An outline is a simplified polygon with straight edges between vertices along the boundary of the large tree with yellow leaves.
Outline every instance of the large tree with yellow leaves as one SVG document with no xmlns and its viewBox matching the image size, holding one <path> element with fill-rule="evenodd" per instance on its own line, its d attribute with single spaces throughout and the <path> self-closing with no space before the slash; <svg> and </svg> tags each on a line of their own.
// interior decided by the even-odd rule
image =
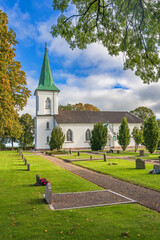
<svg viewBox="0 0 160 240">
<path fill-rule="evenodd" d="M 0 9 L 0 137 L 1 137 L 8 132 L 12 132 L 14 129 L 14 125 L 19 126 L 18 114 L 17 111 L 22 110 L 27 103 L 27 99 L 30 95 L 30 91 L 26 88 L 26 83 L 27 85 L 25 72 L 21 70 L 21 63 L 15 60 L 15 47 L 17 43 L 16 39 L 16 35 L 13 30 L 8 28 L 8 19 L 6 14 Z"/>
</svg>

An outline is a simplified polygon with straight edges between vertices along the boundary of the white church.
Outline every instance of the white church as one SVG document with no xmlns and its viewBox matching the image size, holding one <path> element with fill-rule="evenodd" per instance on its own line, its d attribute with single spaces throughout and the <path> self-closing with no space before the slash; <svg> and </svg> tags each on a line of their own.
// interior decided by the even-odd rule
<svg viewBox="0 0 160 240">
<path fill-rule="evenodd" d="M 125 111 L 62 111 L 58 111 L 58 95 L 60 91 L 54 84 L 46 47 L 45 50 L 44 58 L 40 77 L 39 84 L 35 91 L 36 101 L 35 133 L 35 150 L 49 150 L 49 143 L 52 129 L 58 126 L 62 128 L 62 130 L 66 137 L 63 146 L 63 148 L 67 149 L 90 148 L 90 140 L 91 132 L 93 128 L 95 123 L 102 122 L 108 129 L 108 139 L 106 147 L 112 148 L 116 148 L 120 147 L 117 140 L 117 135 L 121 121 L 122 121 L 123 117 L 127 117 L 128 124 L 131 132 L 135 126 L 140 127 L 142 120 L 129 113 Z M 132 137 L 129 146 L 134 146 L 135 143 Z"/>
</svg>

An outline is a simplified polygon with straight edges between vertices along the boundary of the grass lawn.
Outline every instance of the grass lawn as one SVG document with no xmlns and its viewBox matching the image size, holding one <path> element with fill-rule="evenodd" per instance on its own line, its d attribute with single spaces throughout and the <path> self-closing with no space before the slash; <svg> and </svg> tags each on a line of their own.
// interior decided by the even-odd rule
<svg viewBox="0 0 160 240">
<path fill-rule="evenodd" d="M 146 164 L 146 169 L 136 169 L 135 166 L 135 162 L 126 160 L 118 159 L 110 159 L 112 160 L 107 159 L 107 163 L 101 160 L 90 161 L 84 162 L 74 162 L 74 164 L 78 165 L 106 174 L 108 174 L 117 178 L 144 186 L 153 189 L 160 191 L 160 183 L 159 185 L 160 179 L 160 174 L 148 174 L 149 169 L 153 169 L 153 165 L 149 164 Z M 108 165 L 109 162 L 118 163 L 118 165 Z"/>
<path fill-rule="evenodd" d="M 49 240 L 53 239 L 57 240 L 61 239 L 72 240 L 85 240 L 92 239 L 104 240 L 108 239 L 113 240 L 125 239 L 122 235 L 123 232 L 128 232 L 128 236 L 127 239 L 136 239 L 155 240 L 159 239 L 160 231 L 160 214 L 150 210 L 137 204 L 116 205 L 104 207 L 59 211 L 51 211 L 45 203 L 42 196 L 46 190 L 43 186 L 39 187 L 34 186 L 35 180 L 35 175 L 38 174 L 42 177 L 46 177 L 51 183 L 53 192 L 60 192 L 81 191 L 101 189 L 99 187 L 53 164 L 42 157 L 34 156 L 26 156 L 26 157 L 31 165 L 31 171 L 27 172 L 23 162 L 16 152 L 0 152 L 0 170 L 1 174 L 0 195 L 0 227 L 1 231 L 0 235 L 0 239 L 5 240 L 11 239 L 18 240 L 26 240 L 30 239 L 37 240 Z"/>
<path fill-rule="evenodd" d="M 102 158 L 102 156 L 97 154 L 89 154 L 81 153 L 80 152 L 80 156 L 77 156 L 77 153 L 73 152 L 72 155 L 59 156 L 55 156 L 61 159 L 65 159 L 63 160 L 68 159 L 90 159 L 90 156 L 92 155 L 92 158 Z"/>
</svg>

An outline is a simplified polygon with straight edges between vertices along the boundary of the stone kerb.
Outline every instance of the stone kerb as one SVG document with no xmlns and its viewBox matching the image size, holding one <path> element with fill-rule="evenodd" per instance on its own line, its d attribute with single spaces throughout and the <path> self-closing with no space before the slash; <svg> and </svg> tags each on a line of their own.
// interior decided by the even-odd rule
<svg viewBox="0 0 160 240">
<path fill-rule="evenodd" d="M 145 169 L 145 161 L 143 159 L 139 158 L 137 158 L 136 161 L 136 169 Z"/>
<path fill-rule="evenodd" d="M 45 190 L 45 201 L 49 204 L 53 203 L 52 202 L 52 191 L 51 184 L 49 183 L 47 183 Z"/>
</svg>

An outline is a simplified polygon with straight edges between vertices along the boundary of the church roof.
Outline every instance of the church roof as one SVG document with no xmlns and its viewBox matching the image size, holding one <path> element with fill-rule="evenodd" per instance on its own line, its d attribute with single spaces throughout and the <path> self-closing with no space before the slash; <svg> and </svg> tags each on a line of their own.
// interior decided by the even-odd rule
<svg viewBox="0 0 160 240">
<path fill-rule="evenodd" d="M 54 116 L 56 117 L 55 118 L 58 123 L 95 123 L 99 122 L 108 123 L 106 122 L 113 123 L 121 123 L 121 122 L 124 116 L 125 118 L 126 116 L 128 123 L 140 123 L 140 125 L 143 121 L 139 118 L 127 112 L 115 111 L 59 111 L 59 114 Z"/>
<path fill-rule="evenodd" d="M 44 56 L 43 63 L 41 71 L 41 75 L 40 76 L 38 88 L 35 90 L 44 90 L 59 91 L 59 90 L 54 84 L 53 78 L 50 66 L 47 50 L 47 45 L 45 45 L 45 52 Z"/>
</svg>

